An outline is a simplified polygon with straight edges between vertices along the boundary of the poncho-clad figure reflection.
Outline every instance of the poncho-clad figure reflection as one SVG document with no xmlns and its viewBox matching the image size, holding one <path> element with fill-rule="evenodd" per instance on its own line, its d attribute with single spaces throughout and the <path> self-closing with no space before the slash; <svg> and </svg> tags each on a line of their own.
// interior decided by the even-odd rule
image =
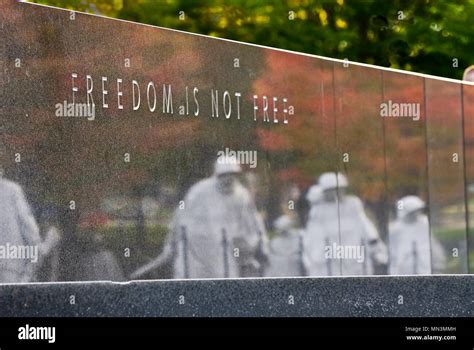
<svg viewBox="0 0 474 350">
<path fill-rule="evenodd" d="M 332 275 L 331 270 L 331 266 L 328 264 L 332 264 L 329 260 L 325 259 L 325 247 L 328 242 L 328 240 L 320 221 L 317 217 L 318 211 L 318 204 L 323 200 L 323 191 L 319 185 L 312 185 L 309 189 L 306 195 L 306 199 L 310 205 L 310 209 L 305 230 L 305 250 L 308 257 L 308 276 L 321 276 Z"/>
<path fill-rule="evenodd" d="M 46 239 L 42 241 L 40 235 L 38 226 L 29 206 L 22 189 L 19 185 L 2 177 L 0 172 L 0 244 L 2 251 L 0 262 L 0 283 L 15 283 L 30 282 L 34 280 L 36 270 L 42 260 L 51 250 L 55 246 L 59 239 L 59 233 L 54 229 L 48 231 Z"/>
<path fill-rule="evenodd" d="M 104 237 L 98 233 L 93 236 L 92 240 L 94 246 L 91 250 L 84 254 L 82 266 L 78 274 L 78 279 L 86 281 L 123 281 L 125 278 L 118 260 L 112 251 L 106 248 L 104 241 Z"/>
<path fill-rule="evenodd" d="M 218 158 L 215 164 L 213 176 L 200 181 L 191 187 L 181 204 L 176 210 L 174 218 L 170 226 L 170 233 L 162 254 L 156 259 L 133 273 L 130 278 L 136 278 L 164 263 L 172 256 L 174 257 L 174 278 L 220 278 L 256 275 L 266 257 L 264 239 L 265 235 L 263 223 L 248 190 L 239 182 L 237 177 L 241 172 L 241 168 L 236 159 L 231 157 L 224 156 Z"/>
<path fill-rule="evenodd" d="M 418 197 L 410 195 L 402 198 L 397 202 L 397 219 L 390 225 L 389 232 L 389 241 L 390 259 L 389 270 L 391 275 L 420 274 L 432 274 L 431 261 L 433 259 L 433 264 L 444 265 L 444 253 L 437 240 L 433 237 L 430 244 L 429 222 L 427 216 L 422 212 L 425 208 L 425 202 Z"/>
<path fill-rule="evenodd" d="M 295 223 L 293 219 L 286 215 L 284 215 L 275 220 L 274 226 L 277 236 L 270 241 L 269 246 L 269 263 L 266 272 L 266 276 L 273 277 L 280 277 L 303 276 L 307 275 L 308 262 L 304 248 L 304 236 L 302 230 L 295 228 Z"/>
<path fill-rule="evenodd" d="M 324 256 L 326 268 L 326 275 L 363 275 L 372 274 L 374 263 L 382 265 L 387 263 L 388 258 L 386 247 L 380 238 L 376 229 L 365 213 L 361 200 L 357 196 L 345 194 L 349 183 L 343 174 L 324 173 L 319 177 L 318 184 L 322 191 L 322 199 L 312 206 L 312 214 L 308 226 L 309 230 L 308 235 L 316 235 L 316 237 L 307 238 L 313 240 L 313 246 L 319 247 L 324 244 Z M 316 267 L 315 274 L 321 274 Z M 310 256 L 315 253 L 309 252 Z M 318 269 L 321 270 L 321 263 Z"/>
</svg>

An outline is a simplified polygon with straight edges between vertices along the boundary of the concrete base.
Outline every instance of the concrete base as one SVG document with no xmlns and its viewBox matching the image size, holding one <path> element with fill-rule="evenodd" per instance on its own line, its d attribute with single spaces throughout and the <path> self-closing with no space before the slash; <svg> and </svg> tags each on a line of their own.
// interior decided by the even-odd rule
<svg viewBox="0 0 474 350">
<path fill-rule="evenodd" d="M 125 283 L 97 282 L 47 283 L 7 285 L 0 285 L 0 315 L 14 317 L 91 316 L 222 316 L 227 317 L 260 316 L 369 317 L 389 316 L 394 317 L 474 317 L 474 275 L 445 275 L 440 276 L 416 276 L 394 277 L 389 276 L 324 278 L 196 280 L 178 281 L 168 280 L 138 281 Z"/>
</svg>

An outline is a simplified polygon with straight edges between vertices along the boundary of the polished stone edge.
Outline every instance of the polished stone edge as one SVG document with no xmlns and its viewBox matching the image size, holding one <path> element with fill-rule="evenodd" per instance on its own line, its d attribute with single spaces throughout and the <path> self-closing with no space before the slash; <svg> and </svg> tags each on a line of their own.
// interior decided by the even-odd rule
<svg viewBox="0 0 474 350">
<path fill-rule="evenodd" d="M 202 316 L 245 317 L 266 316 L 365 317 L 474 317 L 474 275 L 443 275 L 439 276 L 400 276 L 293 278 L 198 280 L 168 280 L 136 281 L 123 283 L 103 282 L 79 282 L 0 285 L 0 316 L 15 317 L 101 316 L 164 317 L 181 316 L 185 317 Z"/>
</svg>

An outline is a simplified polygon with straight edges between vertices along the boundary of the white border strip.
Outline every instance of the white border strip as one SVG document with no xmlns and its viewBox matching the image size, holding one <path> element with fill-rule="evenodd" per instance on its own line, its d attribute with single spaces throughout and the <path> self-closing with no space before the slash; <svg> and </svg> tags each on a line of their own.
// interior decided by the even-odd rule
<svg viewBox="0 0 474 350">
<path fill-rule="evenodd" d="M 223 281 L 227 282 L 238 281 L 250 281 L 254 280 L 258 281 L 267 280 L 312 280 L 331 279 L 335 280 L 360 279 L 390 279 L 401 278 L 403 279 L 448 277 L 453 278 L 466 278 L 464 277 L 474 278 L 474 274 L 423 274 L 421 275 L 355 275 L 333 276 L 298 276 L 276 277 L 250 277 L 228 278 L 195 278 L 183 279 L 179 278 L 175 279 L 171 278 L 161 279 L 134 279 L 126 281 L 97 280 L 91 281 L 43 281 L 39 282 L 35 281 L 31 282 L 11 283 L 0 283 L 0 292 L 3 286 L 26 286 L 39 285 L 37 286 L 58 285 L 70 286 L 77 285 L 126 285 L 146 283 L 164 283 L 177 282 L 181 283 L 198 282 L 202 281 L 210 283 Z"/>
<path fill-rule="evenodd" d="M 109 20 L 122 22 L 124 23 L 160 29 L 177 33 L 202 37 L 209 39 L 227 42 L 270 50 L 293 54 L 307 57 L 316 58 L 327 61 L 359 66 L 373 69 L 377 69 L 385 71 L 392 72 L 431 79 L 466 85 L 474 86 L 474 82 L 470 82 L 461 80 L 443 77 L 426 74 L 379 66 L 375 65 L 332 58 L 284 49 L 271 47 L 228 39 L 209 36 L 207 35 L 189 32 L 168 28 L 147 24 L 120 19 L 113 18 L 102 15 L 93 14 L 74 10 L 70 10 L 53 6 L 28 2 L 27 0 L 18 0 L 18 2 L 41 7 L 49 8 L 62 11 L 78 13 L 83 15 L 101 18 Z"/>
</svg>

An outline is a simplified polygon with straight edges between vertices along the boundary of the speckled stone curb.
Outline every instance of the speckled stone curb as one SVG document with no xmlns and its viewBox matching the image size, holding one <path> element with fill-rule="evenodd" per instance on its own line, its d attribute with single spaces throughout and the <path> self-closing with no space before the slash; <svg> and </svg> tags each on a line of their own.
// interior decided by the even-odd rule
<svg viewBox="0 0 474 350">
<path fill-rule="evenodd" d="M 314 278 L 268 279 L 202 280 L 174 281 L 170 280 L 140 281 L 124 283 L 98 282 L 46 283 L 0 286 L 0 316 L 40 317 L 59 316 L 221 316 L 307 316 L 342 317 L 346 316 L 377 317 L 383 316 L 402 317 L 429 317 L 474 316 L 474 275 L 444 275 L 440 276 L 393 277 L 387 276 L 369 277 Z"/>
</svg>

